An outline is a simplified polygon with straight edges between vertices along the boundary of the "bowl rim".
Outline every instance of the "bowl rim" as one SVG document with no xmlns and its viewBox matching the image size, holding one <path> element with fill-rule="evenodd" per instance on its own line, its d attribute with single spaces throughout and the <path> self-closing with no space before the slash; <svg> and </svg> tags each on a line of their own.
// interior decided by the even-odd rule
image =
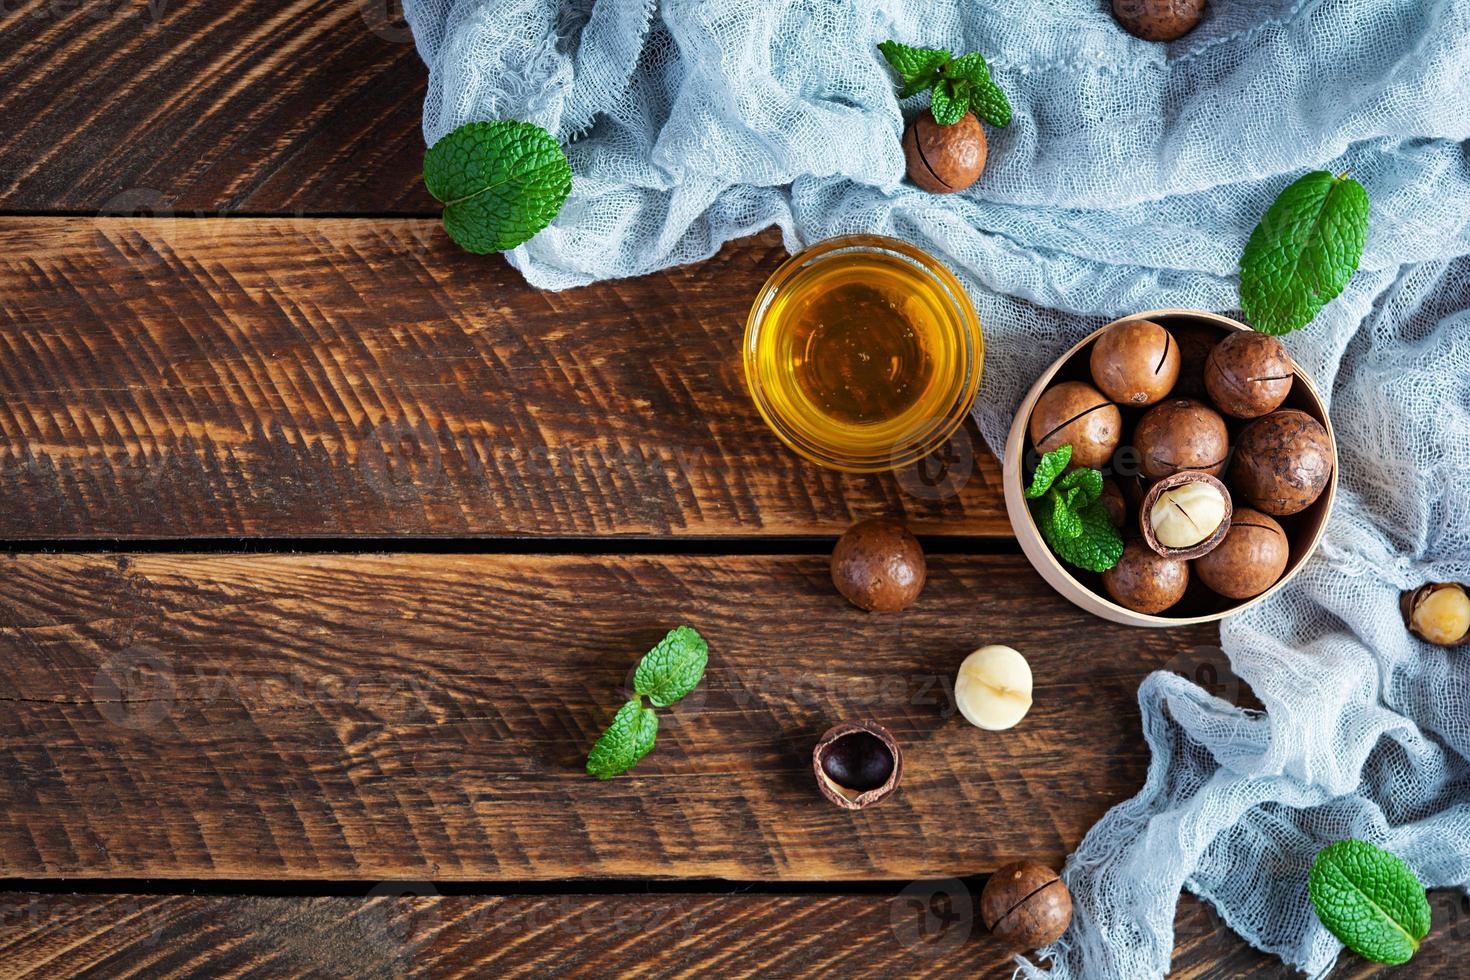
<svg viewBox="0 0 1470 980">
<path fill-rule="evenodd" d="M 1339 473 L 1337 440 L 1326 407 L 1312 379 L 1291 358 L 1296 380 L 1301 382 L 1333 447 L 1334 467 L 1324 492 L 1326 504 L 1317 527 L 1295 564 L 1280 579 L 1263 593 L 1223 610 L 1194 616 L 1171 616 L 1134 612 L 1079 581 L 1045 544 L 1027 506 L 1022 485 L 1023 459 L 1029 416 L 1037 400 L 1064 365 L 1105 331 L 1120 322 L 1157 317 L 1188 317 L 1238 332 L 1251 331 L 1252 327 L 1218 313 L 1184 308 L 1161 308 L 1123 316 L 1100 326 L 1063 353 L 1040 375 L 1021 400 L 1009 429 L 1002 462 L 1002 480 L 1007 514 L 1016 537 L 1029 561 L 1053 588 L 1077 606 L 1113 622 L 1156 627 L 1177 627 L 1213 622 L 1240 613 L 1265 600 L 1292 580 L 1319 546 L 1329 524 L 1336 497 Z"/>
<path fill-rule="evenodd" d="M 885 235 L 860 233 L 834 236 L 814 243 L 791 254 L 769 275 L 755 295 L 747 315 L 741 347 L 742 372 L 747 392 L 768 429 L 789 449 L 808 461 L 834 471 L 858 474 L 875 474 L 893 471 L 920 460 L 939 448 L 961 427 L 970 414 L 982 381 L 985 350 L 983 325 L 964 284 L 940 259 L 911 242 Z M 932 278 L 952 299 L 969 363 L 950 415 L 922 441 L 915 441 L 901 452 L 895 450 L 867 460 L 820 454 L 794 437 L 772 411 L 758 381 L 755 353 L 766 310 L 779 292 L 801 269 L 836 252 L 852 250 L 884 251 L 905 257 L 923 274 Z"/>
</svg>

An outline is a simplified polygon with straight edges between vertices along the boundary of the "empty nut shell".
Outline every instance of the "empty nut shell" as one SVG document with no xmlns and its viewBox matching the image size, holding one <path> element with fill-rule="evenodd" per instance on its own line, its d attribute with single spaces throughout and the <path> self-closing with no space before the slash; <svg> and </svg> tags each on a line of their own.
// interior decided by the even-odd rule
<svg viewBox="0 0 1470 980">
<path fill-rule="evenodd" d="M 848 721 L 834 726 L 825 733 L 813 749 L 813 767 L 819 790 L 829 801 L 845 809 L 858 810 L 881 802 L 897 788 L 902 772 L 902 758 L 898 744 L 886 728 L 872 721 Z"/>
<path fill-rule="evenodd" d="M 1273 516 L 1297 514 L 1316 501 L 1331 480 L 1335 461 L 1331 440 L 1322 424 L 1305 412 L 1286 408 L 1253 421 L 1239 434 L 1230 470 L 1230 481 L 1237 494 L 1255 508 Z"/>
<path fill-rule="evenodd" d="M 1405 594 L 1401 597 L 1401 607 L 1407 627 L 1416 635 L 1430 643 L 1446 646 L 1457 646 L 1470 643 L 1470 598 L 1464 586 L 1458 583 L 1429 583 Z"/>
<path fill-rule="evenodd" d="M 1164 557 L 1186 560 L 1196 559 L 1214 549 L 1228 533 L 1232 512 L 1231 495 L 1222 482 L 1206 472 L 1181 471 L 1159 481 L 1151 487 L 1140 508 L 1140 527 L 1145 541 L 1150 548 Z"/>
<path fill-rule="evenodd" d="M 966 113 L 955 124 L 943 125 L 936 122 L 928 110 L 918 115 L 905 129 L 902 143 L 909 177 L 921 189 L 934 193 L 953 193 L 969 187 L 977 180 L 985 165 L 987 154 L 986 138 L 978 119 L 971 113 Z"/>
<path fill-rule="evenodd" d="M 1134 432 L 1134 445 L 1141 474 L 1148 479 L 1159 479 L 1185 469 L 1219 475 L 1226 463 L 1229 450 L 1228 430 L 1222 416 L 1212 408 L 1192 399 L 1172 399 L 1154 406 L 1141 417 Z"/>
<path fill-rule="evenodd" d="M 1234 599 L 1247 599 L 1263 593 L 1279 580 L 1287 565 L 1290 554 L 1289 542 L 1281 525 L 1268 515 L 1247 507 L 1234 509 L 1225 538 L 1213 549 L 1193 562 L 1195 573 L 1203 584 L 1220 595 Z"/>
<path fill-rule="evenodd" d="M 1157 614 L 1173 606 L 1184 596 L 1190 577 L 1189 564 L 1183 560 L 1164 557 L 1154 551 L 1136 537 L 1126 543 L 1123 553 L 1114 567 L 1102 573 L 1102 582 L 1109 595 L 1123 607 L 1145 614 Z"/>
<path fill-rule="evenodd" d="M 1098 468 L 1108 465 L 1121 440 L 1122 418 L 1119 408 L 1093 387 L 1082 382 L 1066 381 L 1048 389 L 1038 400 L 1028 424 L 1029 433 L 1037 451 L 1043 455 L 1066 443 L 1072 445 L 1071 463 L 1077 467 Z"/>
<path fill-rule="evenodd" d="M 1252 331 L 1242 331 L 1230 334 L 1213 348 L 1207 358 L 1203 377 L 1210 399 L 1222 412 L 1240 418 L 1256 418 L 1276 410 L 1288 396 L 1293 386 L 1295 367 L 1284 346 L 1276 337 Z"/>
<path fill-rule="evenodd" d="M 1157 41 L 1173 41 L 1192 30 L 1200 21 L 1205 5 L 1205 0 L 1113 0 L 1112 8 L 1115 18 L 1130 33 L 1144 40 Z"/>
<path fill-rule="evenodd" d="M 1175 386 L 1180 371 L 1180 350 L 1172 335 L 1160 325 L 1148 320 L 1131 320 L 1115 324 L 1094 341 L 1089 362 L 1093 381 L 1104 394 L 1115 402 L 1136 407 L 1154 404 L 1168 395 Z"/>
<path fill-rule="evenodd" d="M 980 904 L 982 919 L 996 937 L 1016 949 L 1035 949 L 1053 943 L 1066 932 L 1072 918 L 1072 900 L 1066 885 L 1051 868 L 1032 862 L 1015 862 L 999 869 L 993 874 L 982 892 Z"/>
</svg>

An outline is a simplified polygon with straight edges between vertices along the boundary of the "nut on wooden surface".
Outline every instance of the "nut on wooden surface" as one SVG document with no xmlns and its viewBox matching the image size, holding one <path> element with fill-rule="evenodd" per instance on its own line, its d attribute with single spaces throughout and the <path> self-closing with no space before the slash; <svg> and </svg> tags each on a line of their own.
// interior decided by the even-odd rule
<svg viewBox="0 0 1470 980">
<path fill-rule="evenodd" d="M 834 587 L 855 606 L 871 612 L 888 613 L 899 612 L 913 603 L 923 589 L 927 573 L 925 557 L 917 539 L 900 522 L 880 518 L 858 522 L 839 538 L 832 555 L 830 569 Z"/>
<path fill-rule="evenodd" d="M 902 753 L 896 741 L 888 730 L 876 722 L 863 720 L 842 722 L 827 730 L 813 749 L 813 768 L 819 790 L 829 801 L 845 809 L 858 810 L 880 803 L 895 791 L 902 776 Z"/>
<path fill-rule="evenodd" d="M 1072 903 L 1070 892 L 1055 871 L 1041 864 L 1023 861 L 1003 866 L 993 874 L 982 892 L 980 904 L 983 922 L 997 938 L 1017 949 L 1035 949 L 1049 944 L 1063 935 L 1071 921 Z"/>
</svg>

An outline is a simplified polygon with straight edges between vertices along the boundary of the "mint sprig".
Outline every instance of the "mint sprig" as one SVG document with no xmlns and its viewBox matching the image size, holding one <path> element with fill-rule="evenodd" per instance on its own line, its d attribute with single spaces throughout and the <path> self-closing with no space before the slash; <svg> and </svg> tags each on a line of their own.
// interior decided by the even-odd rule
<svg viewBox="0 0 1470 980">
<path fill-rule="evenodd" d="M 1282 191 L 1251 234 L 1240 261 L 1240 298 L 1246 317 L 1259 332 L 1278 335 L 1298 329 L 1312 320 L 1325 304 L 1340 294 L 1360 262 L 1367 234 L 1369 203 L 1366 191 L 1356 180 L 1322 170 L 1304 175 Z"/>
<path fill-rule="evenodd" d="M 1309 894 L 1320 921 L 1335 937 L 1366 959 L 1394 966 L 1410 960 L 1430 928 L 1431 913 L 1424 887 L 1404 861 L 1387 851 L 1363 840 L 1346 839 L 1330 845 L 1318 852 L 1309 874 Z"/>
<path fill-rule="evenodd" d="M 1025 496 L 1031 499 L 1032 514 L 1043 538 L 1060 558 L 1080 568 L 1096 572 L 1106 571 L 1116 565 L 1124 549 L 1121 536 L 1110 520 L 1105 504 L 1101 500 L 1103 478 L 1100 471 L 1093 469 L 1067 470 L 1072 454 L 1071 444 L 1065 444 L 1042 456 Z"/>
<path fill-rule="evenodd" d="M 427 190 L 444 205 L 442 222 L 451 238 L 467 251 L 482 254 L 518 247 L 552 222 L 571 190 L 571 170 L 565 154 L 551 133 L 531 123 L 510 120 L 467 123 L 436 142 L 425 154 L 423 173 Z"/>
<path fill-rule="evenodd" d="M 679 626 L 672 630 L 653 648 L 642 657 L 634 675 L 635 697 L 624 704 L 590 751 L 585 770 L 600 779 L 607 779 L 631 769 L 655 744 L 658 722 L 655 710 L 642 705 L 645 696 L 657 707 L 668 707 L 692 691 L 702 678 L 708 659 L 708 644 L 697 631 L 687 626 Z"/>
<path fill-rule="evenodd" d="M 888 39 L 878 45 L 879 51 L 902 79 L 899 98 L 907 98 L 926 89 L 931 89 L 930 112 L 940 125 L 951 125 L 959 121 L 967 111 L 973 111 L 992 126 L 1001 127 L 1009 124 L 1013 111 L 1005 94 L 992 80 L 984 58 L 979 53 L 969 53 L 956 58 L 947 50 L 916 47 Z"/>
</svg>

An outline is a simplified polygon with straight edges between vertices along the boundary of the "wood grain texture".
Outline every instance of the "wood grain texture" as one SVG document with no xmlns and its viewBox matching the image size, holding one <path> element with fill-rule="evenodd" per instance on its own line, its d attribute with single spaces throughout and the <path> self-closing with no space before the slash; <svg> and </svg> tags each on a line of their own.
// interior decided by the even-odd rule
<svg viewBox="0 0 1470 980">
<path fill-rule="evenodd" d="M 889 976 L 1010 977 L 1015 963 L 975 918 L 979 881 L 881 895 L 673 895 L 442 896 L 428 882 L 379 885 L 366 897 L 280 897 L 0 894 L 0 972 L 9 977 L 97 976 L 167 978 L 261 975 L 326 977 L 463 976 Z M 1176 949 L 1170 976 L 1187 980 L 1299 977 L 1277 959 L 1249 947 L 1205 904 L 1185 895 L 1176 918 Z M 1436 926 L 1412 962 L 1391 970 L 1343 952 L 1333 976 L 1355 979 L 1456 976 L 1470 940 L 1470 910 L 1463 895 L 1437 891 L 1431 895 Z"/>
<path fill-rule="evenodd" d="M 922 598 L 901 616 L 867 616 L 833 591 L 825 557 L 394 556 L 14 556 L 0 559 L 0 815 L 0 864 L 11 877 L 516 880 L 640 876 L 753 880 L 900 879 L 980 873 L 1020 856 L 1059 863 L 1109 806 L 1137 792 L 1147 764 L 1135 699 L 1139 679 L 1158 667 L 1190 668 L 1217 637 L 1214 629 L 1138 630 L 1104 624 L 1065 604 L 1017 557 L 934 557 Z M 619 694 L 640 654 L 680 621 L 704 632 L 713 653 L 704 685 L 663 715 L 657 748 L 631 775 L 600 783 L 582 773 L 585 753 L 627 694 Z M 872 717 L 892 729 L 905 750 L 904 781 L 895 798 L 855 815 L 830 806 L 814 788 L 809 752 L 823 730 L 844 717 Z M 1008 734 L 983 733 L 952 712 L 951 679 L 963 656 L 984 642 L 1012 642 L 1029 656 L 1037 682 L 1036 707 Z"/>
<path fill-rule="evenodd" d="M 247 5 L 219 0 L 86 0 L 9 0 L 0 14 L 0 121 L 7 136 L 0 144 L 0 210 L 171 215 L 280 212 L 294 214 L 375 213 L 437 213 L 420 180 L 423 149 L 420 115 L 427 73 L 401 20 L 397 0 L 255 0 Z"/>
<path fill-rule="evenodd" d="M 854 477 L 823 470 L 793 455 L 764 427 L 745 390 L 739 352 L 748 303 L 785 253 L 771 234 L 732 245 L 703 265 L 557 294 L 534 290 L 500 259 L 471 256 L 453 247 L 435 222 L 407 220 L 144 220 L 0 219 L 0 500 L 0 538 L 364 535 L 627 535 L 837 534 L 858 517 L 903 516 L 919 534 L 1008 535 L 996 462 L 970 428 L 948 446 L 950 463 L 932 457 L 895 475 Z"/>
</svg>

